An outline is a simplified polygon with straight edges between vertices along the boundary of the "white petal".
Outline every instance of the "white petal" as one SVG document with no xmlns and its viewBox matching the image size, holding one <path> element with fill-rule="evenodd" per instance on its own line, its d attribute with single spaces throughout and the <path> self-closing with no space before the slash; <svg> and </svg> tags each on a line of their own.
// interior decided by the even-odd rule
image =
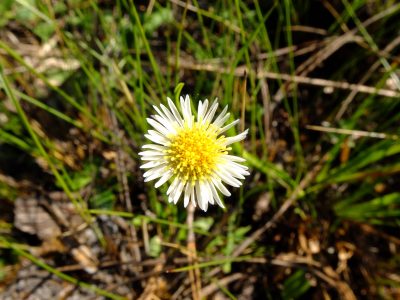
<svg viewBox="0 0 400 300">
<path fill-rule="evenodd" d="M 174 190 L 176 186 L 179 182 L 180 181 L 179 177 L 176 177 L 172 183 L 169 187 L 166 194 L 168 195 Z"/>
<path fill-rule="evenodd" d="M 144 151 L 139 153 L 139 155 L 144 156 L 161 156 L 159 157 L 165 156 L 165 153 L 159 151 L 155 151 L 147 150 L 149 151 Z"/>
<path fill-rule="evenodd" d="M 162 176 L 165 170 L 157 170 L 159 171 L 150 172 L 152 173 L 145 175 L 147 176 L 143 175 L 145 178 L 144 182 L 146 182 L 151 181 Z"/>
<path fill-rule="evenodd" d="M 184 119 L 188 124 L 190 128 L 191 126 L 192 115 L 191 110 L 190 99 L 188 95 L 187 94 L 185 98 L 184 99 L 181 95 L 180 100 L 181 109 L 183 116 Z"/>
<path fill-rule="evenodd" d="M 212 123 L 217 127 L 222 127 L 223 124 L 229 119 L 230 115 L 230 113 L 227 113 L 226 115 L 217 122 Z"/>
<path fill-rule="evenodd" d="M 193 127 L 194 117 L 192 113 L 191 107 L 191 103 L 189 95 L 186 95 L 185 102 L 187 113 L 189 117 L 187 121 L 188 123 L 189 128 Z"/>
<path fill-rule="evenodd" d="M 228 177 L 238 185 L 235 187 L 240 187 L 242 184 L 243 183 L 239 180 L 237 179 L 241 179 L 242 180 L 246 178 L 242 175 L 233 171 L 232 172 L 232 173 L 227 171 L 229 170 L 225 169 L 220 169 L 221 173 Z"/>
<path fill-rule="evenodd" d="M 202 101 L 199 101 L 198 105 L 197 114 L 197 121 L 199 122 L 201 121 L 200 116 L 202 115 L 203 111 L 203 105 Z"/>
<path fill-rule="evenodd" d="M 160 106 L 163 111 L 170 121 L 172 123 L 178 123 L 181 127 L 182 125 L 182 124 L 178 122 L 180 121 L 176 119 L 169 109 L 162 104 Z"/>
<path fill-rule="evenodd" d="M 227 164 L 229 167 L 235 170 L 237 170 L 242 173 L 241 174 L 245 175 L 249 175 L 250 173 L 246 170 L 248 170 L 248 167 L 244 165 L 231 161 L 230 160 Z"/>
<path fill-rule="evenodd" d="M 172 100 L 169 98 L 167 98 L 168 103 L 171 110 L 175 118 L 180 125 L 183 126 L 183 121 L 180 114 Z"/>
<path fill-rule="evenodd" d="M 209 110 L 205 116 L 203 122 L 204 123 L 211 123 L 212 119 L 213 118 L 218 107 L 218 103 L 217 99 L 216 99 L 211 106 Z"/>
<path fill-rule="evenodd" d="M 161 178 L 156 182 L 155 187 L 156 188 L 160 187 L 162 185 L 172 177 L 173 173 L 171 170 L 168 170 L 167 172 L 163 174 Z"/>
<path fill-rule="evenodd" d="M 158 160 L 156 161 L 151 161 L 140 166 L 141 169 L 153 168 L 166 163 L 168 162 L 164 160 Z"/>
<path fill-rule="evenodd" d="M 246 136 L 248 132 L 248 129 L 246 129 L 246 130 L 238 135 L 231 137 L 225 138 L 225 140 L 223 142 L 224 145 L 226 146 L 236 142 L 238 142 L 244 139 Z"/>
<path fill-rule="evenodd" d="M 175 205 L 178 201 L 182 193 L 183 189 L 185 185 L 185 182 L 181 180 L 180 180 L 178 185 L 173 193 L 172 192 L 170 196 L 173 198 L 173 201 Z"/>
<path fill-rule="evenodd" d="M 206 212 L 208 208 L 208 191 L 205 186 L 203 182 L 199 181 L 201 182 L 196 182 L 197 196 L 198 197 L 197 202 L 199 203 L 199 207 L 204 211 Z"/>
<path fill-rule="evenodd" d="M 211 189 L 212 193 L 213 196 L 217 203 L 220 207 L 225 208 L 225 207 L 222 202 L 219 196 L 214 184 L 212 183 L 214 182 L 209 182 L 209 185 Z"/>
<path fill-rule="evenodd" d="M 191 183 L 189 182 L 186 183 L 186 184 L 184 196 L 184 207 L 186 208 L 189 203 L 190 199 L 190 195 L 192 194 L 193 187 Z"/>
<path fill-rule="evenodd" d="M 203 200 L 202 195 L 202 190 L 201 190 L 199 181 L 196 181 L 195 186 L 196 195 L 197 199 L 197 202 L 201 210 L 202 209 L 203 211 L 207 211 L 206 210 Z"/>
<path fill-rule="evenodd" d="M 232 177 L 235 178 L 237 178 L 243 180 L 246 178 L 240 173 L 232 171 L 233 172 L 230 172 Z"/>
<path fill-rule="evenodd" d="M 205 99 L 203 102 L 203 119 L 208 109 L 209 102 L 208 99 Z"/>
<path fill-rule="evenodd" d="M 239 162 L 243 162 L 247 161 L 243 158 L 237 156 L 225 154 L 220 157 L 223 158 L 229 161 Z"/>
<path fill-rule="evenodd" d="M 142 159 L 140 160 L 145 161 L 160 161 L 160 159 L 163 159 L 159 157 L 161 156 L 144 156 L 140 158 Z"/>
<path fill-rule="evenodd" d="M 163 151 L 167 149 L 166 147 L 160 145 L 150 144 L 145 144 L 147 145 L 143 145 L 142 148 L 145 149 L 150 149 L 159 151 Z"/>
<path fill-rule="evenodd" d="M 173 124 L 173 123 L 177 121 L 175 121 L 173 116 L 165 106 L 161 105 L 160 106 L 163 110 L 163 106 L 167 112 L 167 113 L 161 111 L 157 106 L 153 106 L 154 108 L 157 112 L 163 119 L 167 120 L 171 123 Z"/>
<path fill-rule="evenodd" d="M 241 120 L 238 119 L 234 121 L 220 129 L 219 134 L 221 134 L 226 131 L 228 130 L 235 125 Z"/>
<path fill-rule="evenodd" d="M 147 118 L 147 122 L 157 131 L 161 134 L 165 136 L 167 136 L 170 132 L 162 125 L 156 121 L 150 118 Z"/>
<path fill-rule="evenodd" d="M 230 195 L 231 197 L 231 193 L 228 190 L 223 184 L 220 179 L 212 178 L 211 179 L 214 184 L 222 194 L 229 197 Z"/>
<path fill-rule="evenodd" d="M 157 177 L 160 177 L 164 174 L 162 173 L 166 168 L 166 166 L 165 165 L 161 165 L 157 167 L 155 167 L 147 171 L 143 174 L 143 177 L 150 177 L 154 174 L 159 174 L 161 175 Z"/>
<path fill-rule="evenodd" d="M 234 162 L 230 162 L 219 166 L 219 169 L 223 170 L 226 174 L 230 174 L 232 176 L 237 178 L 244 179 L 244 175 L 249 175 L 249 172 L 243 168 L 248 168 L 238 164 L 234 165 L 236 164 Z"/>
<path fill-rule="evenodd" d="M 236 187 L 240 187 L 241 184 L 240 181 L 234 178 L 230 175 L 226 173 L 221 170 L 216 170 L 215 173 L 225 182 L 232 186 Z"/>
<path fill-rule="evenodd" d="M 198 111 L 198 117 L 197 115 L 198 122 L 202 122 L 207 111 L 208 105 L 208 100 L 207 98 L 204 102 L 200 101 L 199 100 Z"/>
<path fill-rule="evenodd" d="M 157 115 L 155 115 L 154 118 L 168 130 L 168 134 L 175 134 L 176 132 L 176 125 L 173 124 L 178 124 L 176 123 L 177 122 L 173 123 L 168 119 L 162 118 L 161 116 Z"/>
<path fill-rule="evenodd" d="M 169 141 L 164 137 L 159 134 L 155 131 L 151 130 L 149 130 L 149 134 L 145 134 L 145 137 L 152 141 L 153 142 L 157 144 L 164 145 L 168 144 Z"/>
<path fill-rule="evenodd" d="M 243 179 L 245 178 L 242 176 L 247 176 L 251 174 L 248 171 L 233 165 L 232 165 L 227 165 L 224 167 L 228 174 L 229 173 L 233 175 L 231 176 L 238 178 Z M 232 162 L 230 163 L 232 164 Z"/>
<path fill-rule="evenodd" d="M 221 127 L 225 122 L 226 120 L 229 116 L 230 114 L 229 113 L 227 114 L 227 112 L 228 106 L 225 106 L 223 110 L 214 121 L 213 124 L 217 126 L 217 127 Z M 222 121 L 225 117 L 226 117 L 226 119 L 225 120 L 225 121 Z M 228 116 L 227 118 L 226 115 L 227 116 Z"/>
<path fill-rule="evenodd" d="M 167 140 L 168 140 L 167 136 L 166 136 L 155 130 L 151 129 L 149 131 L 148 129 L 148 134 L 156 136 L 159 136 Z"/>
<path fill-rule="evenodd" d="M 212 204 L 213 206 L 214 204 L 214 200 L 211 189 L 209 185 L 209 182 L 208 181 L 204 181 L 203 183 L 204 187 L 204 190 L 207 190 L 207 198 L 206 196 L 207 202 L 208 202 Z"/>
</svg>

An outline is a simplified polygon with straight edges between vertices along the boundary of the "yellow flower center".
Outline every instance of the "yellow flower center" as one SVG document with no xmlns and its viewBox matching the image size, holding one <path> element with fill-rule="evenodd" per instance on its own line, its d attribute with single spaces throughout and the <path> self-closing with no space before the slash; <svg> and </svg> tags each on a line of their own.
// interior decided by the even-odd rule
<svg viewBox="0 0 400 300">
<path fill-rule="evenodd" d="M 175 174 L 185 181 L 191 180 L 192 184 L 197 180 L 201 180 L 206 178 L 211 174 L 215 167 L 221 154 L 226 154 L 228 149 L 222 142 L 225 138 L 222 136 L 218 138 L 214 125 L 196 123 L 190 128 L 187 125 L 179 129 L 176 135 L 170 137 L 171 143 L 168 150 L 166 150 L 166 158 Z"/>
</svg>

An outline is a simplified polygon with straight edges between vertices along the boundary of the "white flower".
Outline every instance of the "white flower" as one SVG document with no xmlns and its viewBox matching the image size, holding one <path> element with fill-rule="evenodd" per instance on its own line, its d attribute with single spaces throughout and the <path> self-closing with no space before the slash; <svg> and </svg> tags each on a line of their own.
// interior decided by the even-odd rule
<svg viewBox="0 0 400 300">
<path fill-rule="evenodd" d="M 185 208 L 191 200 L 196 207 L 196 202 L 202 210 L 207 211 L 208 203 L 212 204 L 216 203 L 220 206 L 224 207 L 219 195 L 218 191 L 227 196 L 231 196 L 224 183 L 237 187 L 241 186 L 239 179 L 244 179 L 244 175 L 249 175 L 247 167 L 240 164 L 245 159 L 227 154 L 231 149 L 228 145 L 242 140 L 246 137 L 248 130 L 232 137 L 226 137 L 222 134 L 240 121 L 237 120 L 223 127 L 230 115 L 227 111 L 227 107 L 214 119 L 218 104 L 216 99 L 208 109 L 209 101 L 199 101 L 196 120 L 191 110 L 191 100 L 187 94 L 186 98 L 180 97 L 181 114 L 170 98 L 168 98 L 169 109 L 161 103 L 160 107 L 153 106 L 157 114 L 146 120 L 155 130 L 149 130 L 145 136 L 154 143 L 142 146 L 145 151 L 139 153 L 145 163 L 140 167 L 147 170 L 144 174 L 145 182 L 158 179 L 155 185 L 156 189 L 171 179 L 172 181 L 167 191 L 168 201 L 176 204 L 183 193 Z"/>
</svg>

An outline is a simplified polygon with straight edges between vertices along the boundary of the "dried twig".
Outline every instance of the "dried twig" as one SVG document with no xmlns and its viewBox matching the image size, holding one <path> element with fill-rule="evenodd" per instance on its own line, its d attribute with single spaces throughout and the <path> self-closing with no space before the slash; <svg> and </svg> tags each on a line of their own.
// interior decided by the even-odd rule
<svg viewBox="0 0 400 300">
<path fill-rule="evenodd" d="M 271 100 L 270 96 L 269 87 L 267 81 L 263 77 L 260 81 L 261 93 L 263 101 L 264 111 L 264 126 L 265 144 L 267 148 L 272 148 L 271 145 L 272 140 L 271 137 L 271 129 L 272 117 Z M 261 70 L 261 65 L 260 68 Z"/>
<path fill-rule="evenodd" d="M 313 85 L 318 86 L 327 87 L 335 89 L 354 90 L 360 93 L 373 94 L 392 98 L 396 98 L 400 97 L 400 93 L 396 91 L 388 89 L 381 89 L 365 85 L 355 84 L 346 82 L 336 81 L 319 78 L 313 78 L 295 75 L 265 71 L 256 72 L 256 77 L 260 79 L 265 78 L 279 80 L 284 80 L 292 83 Z M 219 65 L 191 63 L 182 59 L 180 62 L 180 68 L 195 70 L 212 72 L 224 74 L 230 74 L 233 72 L 228 68 Z M 239 66 L 233 70 L 234 75 L 239 77 L 243 76 L 244 72 L 250 73 L 254 73 L 254 70 L 250 70 L 245 66 Z"/>
<path fill-rule="evenodd" d="M 289 31 L 296 31 L 303 32 L 312 33 L 320 35 L 324 35 L 324 36 L 328 34 L 328 31 L 324 29 L 310 26 L 298 25 L 293 25 L 289 27 L 284 28 Z"/>
<path fill-rule="evenodd" d="M 353 90 L 342 103 L 340 108 L 338 112 L 335 117 L 336 120 L 340 120 L 343 115 L 354 98 L 357 94 L 358 92 L 357 90 Z M 370 77 L 379 67 L 381 63 L 378 59 L 369 69 L 361 79 L 358 84 L 364 84 Z M 383 51 L 385 53 L 389 53 L 396 47 L 400 44 L 400 36 L 398 36 L 385 47 Z"/>
<path fill-rule="evenodd" d="M 206 298 L 218 290 L 220 286 L 226 286 L 231 283 L 238 280 L 242 279 L 245 275 L 241 273 L 235 273 L 233 274 L 225 277 L 216 281 L 205 287 L 201 290 L 201 296 L 202 298 Z"/>
<path fill-rule="evenodd" d="M 187 238 L 188 256 L 188 260 L 190 264 L 194 266 L 194 268 L 189 270 L 189 276 L 192 292 L 192 298 L 195 300 L 200 300 L 201 282 L 200 272 L 199 268 L 196 268 L 196 264 L 198 263 L 197 258 L 196 244 L 194 231 L 193 228 L 194 214 L 195 208 L 193 204 L 190 202 L 187 211 L 187 216 L 188 234 Z"/>
<path fill-rule="evenodd" d="M 338 37 L 329 38 L 329 41 L 325 48 L 321 49 L 319 52 L 312 56 L 297 68 L 294 75 L 306 76 L 307 75 L 335 52 L 346 44 L 350 42 L 355 42 L 362 45 L 366 44 L 365 40 L 361 37 L 356 35 L 360 28 L 356 27 L 353 29 L 348 31 L 344 34 Z M 400 5 L 397 4 L 392 6 L 378 14 L 368 19 L 361 24 L 364 28 L 385 17 L 396 12 L 396 11 L 400 9 Z M 282 86 L 273 98 L 279 102 L 283 97 L 284 93 L 287 93 L 292 86 L 289 82 Z M 382 52 L 377 49 L 376 54 L 382 56 Z M 397 79 L 396 75 L 394 79 Z"/>
<path fill-rule="evenodd" d="M 294 57 L 303 55 L 314 51 L 326 43 L 323 39 L 323 41 L 316 40 L 314 41 L 310 41 L 305 44 L 308 46 L 301 47 L 297 45 L 294 45 L 277 49 L 273 51 L 265 53 L 261 53 L 257 55 L 257 59 L 262 60 L 273 58 L 279 59 L 278 58 L 286 55 L 292 52 Z"/>
<path fill-rule="evenodd" d="M 338 128 L 327 127 L 315 125 L 306 125 L 306 128 L 312 130 L 326 132 L 336 133 L 340 134 L 351 135 L 357 137 L 368 137 L 382 139 L 387 139 L 398 140 L 400 136 L 376 132 L 357 130 Z"/>
</svg>

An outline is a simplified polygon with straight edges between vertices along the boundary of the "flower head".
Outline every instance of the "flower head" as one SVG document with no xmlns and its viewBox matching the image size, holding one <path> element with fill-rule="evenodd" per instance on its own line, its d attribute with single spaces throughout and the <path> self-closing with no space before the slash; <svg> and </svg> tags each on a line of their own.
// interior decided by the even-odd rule
<svg viewBox="0 0 400 300">
<path fill-rule="evenodd" d="M 217 191 L 228 197 L 230 193 L 223 183 L 236 187 L 242 186 L 239 179 L 244 179 L 244 175 L 250 175 L 246 167 L 240 164 L 244 159 L 237 156 L 229 155 L 230 144 L 243 140 L 247 134 L 247 130 L 233 137 L 227 137 L 222 134 L 239 122 L 239 119 L 223 127 L 230 115 L 227 111 L 227 107 L 214 119 L 218 106 L 217 99 L 209 106 L 208 100 L 198 102 L 197 119 L 193 114 L 191 108 L 191 100 L 187 94 L 185 98 L 180 97 L 181 113 L 169 97 L 168 99 L 169 110 L 164 104 L 154 108 L 157 114 L 146 120 L 154 128 L 145 135 L 153 143 L 142 146 L 145 151 L 139 153 L 145 163 L 140 167 L 147 170 L 144 174 L 145 182 L 158 179 L 155 185 L 156 189 L 171 179 L 172 181 L 167 191 L 168 201 L 176 204 L 183 193 L 184 207 L 188 205 L 191 200 L 196 207 L 196 202 L 202 210 L 206 211 L 209 203 L 224 207 Z"/>
</svg>

